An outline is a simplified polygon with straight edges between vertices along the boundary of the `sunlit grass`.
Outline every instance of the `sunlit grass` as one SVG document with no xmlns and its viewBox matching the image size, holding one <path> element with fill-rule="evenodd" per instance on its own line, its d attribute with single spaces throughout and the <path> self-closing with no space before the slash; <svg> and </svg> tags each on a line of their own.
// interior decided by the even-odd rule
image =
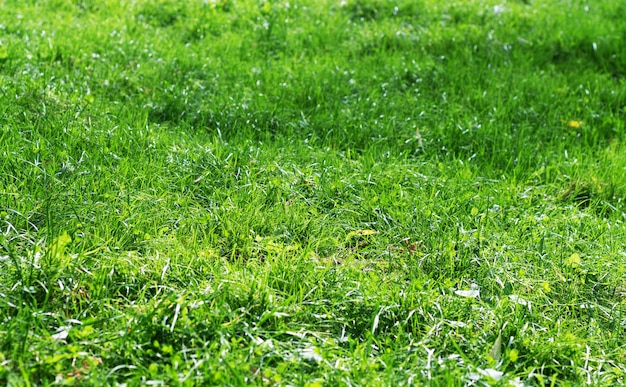
<svg viewBox="0 0 626 387">
<path fill-rule="evenodd" d="M 343 2 L 159 1 L 6 1 L 0 5 L 0 237 L 0 382 L 11 385 L 87 384 L 290 385 L 624 385 L 626 268 L 625 231 L 626 154 L 623 149 L 626 101 L 624 5 L 619 1 L 464 2 L 360 0 Z"/>
</svg>

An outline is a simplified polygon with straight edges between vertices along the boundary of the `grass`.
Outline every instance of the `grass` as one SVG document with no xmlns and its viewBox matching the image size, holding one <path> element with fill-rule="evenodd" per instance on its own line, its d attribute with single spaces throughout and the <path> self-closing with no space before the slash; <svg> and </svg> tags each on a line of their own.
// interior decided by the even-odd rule
<svg viewBox="0 0 626 387">
<path fill-rule="evenodd" d="M 626 111 L 625 5 L 618 1 L 402 1 L 373 0 L 325 1 L 218 1 L 6 0 L 0 4 L 0 211 L 0 382 L 11 385 L 496 385 L 618 385 L 626 383 L 626 267 L 624 115 Z"/>
</svg>

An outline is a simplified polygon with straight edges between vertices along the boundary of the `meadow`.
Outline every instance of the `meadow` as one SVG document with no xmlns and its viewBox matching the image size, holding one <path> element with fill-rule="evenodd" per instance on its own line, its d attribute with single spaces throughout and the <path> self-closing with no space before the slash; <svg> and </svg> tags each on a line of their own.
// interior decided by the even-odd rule
<svg viewBox="0 0 626 387">
<path fill-rule="evenodd" d="M 468 386 L 626 385 L 626 149 L 626 3 L 619 0 L 416 0 L 275 0 L 2 0 L 0 8 L 0 384 L 19 386 L 75 385 Z"/>
</svg>

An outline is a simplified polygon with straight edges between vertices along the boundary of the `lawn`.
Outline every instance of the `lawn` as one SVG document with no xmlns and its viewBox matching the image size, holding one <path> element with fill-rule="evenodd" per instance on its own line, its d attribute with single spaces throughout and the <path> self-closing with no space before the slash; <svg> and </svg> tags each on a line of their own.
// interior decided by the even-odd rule
<svg viewBox="0 0 626 387">
<path fill-rule="evenodd" d="M 114 385 L 483 386 L 626 385 L 626 4 L 620 0 L 466 0 L 462 1 L 410 0 L 285 1 L 217 0 L 2 0 L 0 8 L 0 384 L 20 386 L 71 385 Z"/>
</svg>

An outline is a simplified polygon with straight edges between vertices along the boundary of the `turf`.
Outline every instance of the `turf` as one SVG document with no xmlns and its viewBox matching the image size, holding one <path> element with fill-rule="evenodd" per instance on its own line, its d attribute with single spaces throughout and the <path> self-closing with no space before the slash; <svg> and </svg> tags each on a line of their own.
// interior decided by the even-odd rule
<svg viewBox="0 0 626 387">
<path fill-rule="evenodd" d="M 620 0 L 467 1 L 360 0 L 336 1 L 4 0 L 0 8 L 0 383 L 12 385 L 513 385 L 618 385 L 626 383 L 626 204 L 625 116 L 626 112 L 626 5 Z"/>
</svg>

